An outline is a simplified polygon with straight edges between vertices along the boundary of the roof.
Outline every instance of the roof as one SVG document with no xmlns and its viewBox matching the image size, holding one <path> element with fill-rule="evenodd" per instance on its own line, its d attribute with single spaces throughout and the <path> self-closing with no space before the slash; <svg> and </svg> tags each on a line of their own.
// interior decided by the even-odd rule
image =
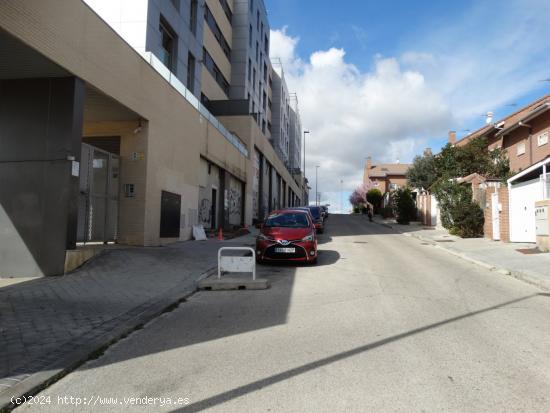
<svg viewBox="0 0 550 413">
<path fill-rule="evenodd" d="M 523 123 L 529 121 L 541 114 L 546 112 L 546 111 L 550 110 L 550 102 L 546 102 L 541 105 L 537 107 L 529 112 L 524 116 L 516 123 L 510 124 L 510 126 L 506 127 L 498 132 L 497 135 L 498 136 L 507 134 L 520 127 L 525 126 L 529 126 Z"/>
<path fill-rule="evenodd" d="M 369 177 L 385 177 L 389 175 L 401 175 L 405 176 L 408 170 L 412 165 L 410 164 L 405 164 L 388 164 L 372 165 L 368 173 Z"/>
<path fill-rule="evenodd" d="M 547 156 L 546 158 L 539 162 L 522 171 L 507 180 L 509 185 L 517 181 L 521 182 L 523 180 L 520 178 L 528 177 L 534 173 L 535 173 L 535 177 L 540 171 L 537 172 L 538 169 L 550 165 L 550 156 Z M 546 168 L 548 174 L 548 168 Z"/>
<path fill-rule="evenodd" d="M 494 123 L 482 127 L 456 142 L 456 145 L 462 145 L 467 143 L 473 139 L 484 135 L 489 131 L 505 129 L 517 124 L 517 123 L 544 104 L 550 102 L 550 93 L 544 96 L 499 120 Z"/>
</svg>

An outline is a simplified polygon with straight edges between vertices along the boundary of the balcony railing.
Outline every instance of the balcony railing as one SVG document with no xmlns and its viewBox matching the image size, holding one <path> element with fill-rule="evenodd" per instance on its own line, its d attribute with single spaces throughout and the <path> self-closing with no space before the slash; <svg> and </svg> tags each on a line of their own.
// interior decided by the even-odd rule
<svg viewBox="0 0 550 413">
<path fill-rule="evenodd" d="M 213 126 L 223 135 L 225 139 L 229 142 L 242 154 L 248 158 L 249 156 L 249 152 L 245 144 L 236 136 L 225 128 L 209 111 L 190 90 L 188 90 L 180 80 L 165 66 L 163 62 L 150 52 L 146 52 L 143 56 L 146 61 L 177 91 Z"/>
</svg>

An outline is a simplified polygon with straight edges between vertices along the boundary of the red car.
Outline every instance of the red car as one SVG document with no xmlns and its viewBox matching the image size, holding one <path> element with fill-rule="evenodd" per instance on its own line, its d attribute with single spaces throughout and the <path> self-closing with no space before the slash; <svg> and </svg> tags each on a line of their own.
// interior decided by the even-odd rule
<svg viewBox="0 0 550 413">
<path fill-rule="evenodd" d="M 269 215 L 263 224 L 256 242 L 256 252 L 258 262 L 269 261 L 295 261 L 304 262 L 315 264 L 317 260 L 317 238 L 314 224 L 311 219 L 308 212 L 297 210 L 282 210 L 273 212 Z"/>
</svg>

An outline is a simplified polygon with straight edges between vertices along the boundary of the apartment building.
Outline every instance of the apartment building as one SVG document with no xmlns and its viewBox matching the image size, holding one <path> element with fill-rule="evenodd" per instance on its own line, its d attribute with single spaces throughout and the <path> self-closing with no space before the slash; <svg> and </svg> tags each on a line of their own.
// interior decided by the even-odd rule
<svg viewBox="0 0 550 413">
<path fill-rule="evenodd" d="M 272 123 L 271 138 L 273 145 L 286 166 L 290 167 L 290 97 L 287 84 L 284 75 L 284 71 L 281 63 L 276 58 L 273 62 L 273 72 L 272 91 L 273 95 L 272 99 L 273 103 L 272 108 Z"/>
<path fill-rule="evenodd" d="M 248 101 L 249 111 L 255 118 L 258 125 L 265 135 L 267 132 L 269 119 L 268 114 L 268 102 L 270 83 L 270 63 L 269 59 L 270 41 L 270 28 L 267 16 L 267 12 L 263 0 L 233 0 L 233 36 L 232 73 L 230 93 L 230 98 L 238 100 L 244 99 Z"/>
<path fill-rule="evenodd" d="M 298 98 L 295 94 L 291 94 L 291 104 L 289 112 L 290 127 L 289 132 L 289 167 L 293 174 L 300 174 L 301 169 L 302 141 L 302 130 L 300 114 L 298 104 Z"/>
<path fill-rule="evenodd" d="M 6 58 L 0 71 L 0 176 L 0 271 L 3 275 L 20 276 L 60 274 L 90 255 L 89 243 L 112 243 L 153 246 L 190 238 L 193 225 L 228 228 L 252 224 L 274 208 L 303 204 L 303 190 L 274 150 L 263 127 L 264 118 L 249 110 L 248 99 L 233 100 L 234 93 L 236 41 L 233 29 L 240 21 L 232 0 L 194 0 L 73 1 L 7 0 L 0 2 L 0 51 Z M 265 16 L 265 6 L 256 0 L 253 6 L 258 38 L 269 33 L 267 23 L 257 13 Z M 229 113 L 215 115 L 211 107 L 225 103 Z M 264 53 L 269 43 L 263 40 Z"/>
</svg>

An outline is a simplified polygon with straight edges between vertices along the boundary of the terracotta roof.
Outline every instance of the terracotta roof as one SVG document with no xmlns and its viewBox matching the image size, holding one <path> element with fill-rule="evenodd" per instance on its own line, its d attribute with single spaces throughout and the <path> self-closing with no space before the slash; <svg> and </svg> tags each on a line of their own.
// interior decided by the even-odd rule
<svg viewBox="0 0 550 413">
<path fill-rule="evenodd" d="M 368 171 L 369 177 L 384 177 L 388 175 L 406 175 L 407 171 L 412 165 L 410 164 L 403 164 L 388 164 L 372 165 L 370 170 Z"/>
<path fill-rule="evenodd" d="M 497 121 L 492 124 L 484 126 L 468 135 L 460 140 L 455 144 L 462 145 L 467 143 L 471 140 L 477 137 L 482 136 L 486 133 L 492 129 L 496 129 L 495 126 L 500 124 L 499 129 L 503 127 L 506 128 L 516 123 L 526 116 L 532 111 L 536 109 L 547 101 L 550 101 L 550 93 L 533 102 L 524 107 Z M 501 124 L 504 122 L 503 126 Z"/>
</svg>

